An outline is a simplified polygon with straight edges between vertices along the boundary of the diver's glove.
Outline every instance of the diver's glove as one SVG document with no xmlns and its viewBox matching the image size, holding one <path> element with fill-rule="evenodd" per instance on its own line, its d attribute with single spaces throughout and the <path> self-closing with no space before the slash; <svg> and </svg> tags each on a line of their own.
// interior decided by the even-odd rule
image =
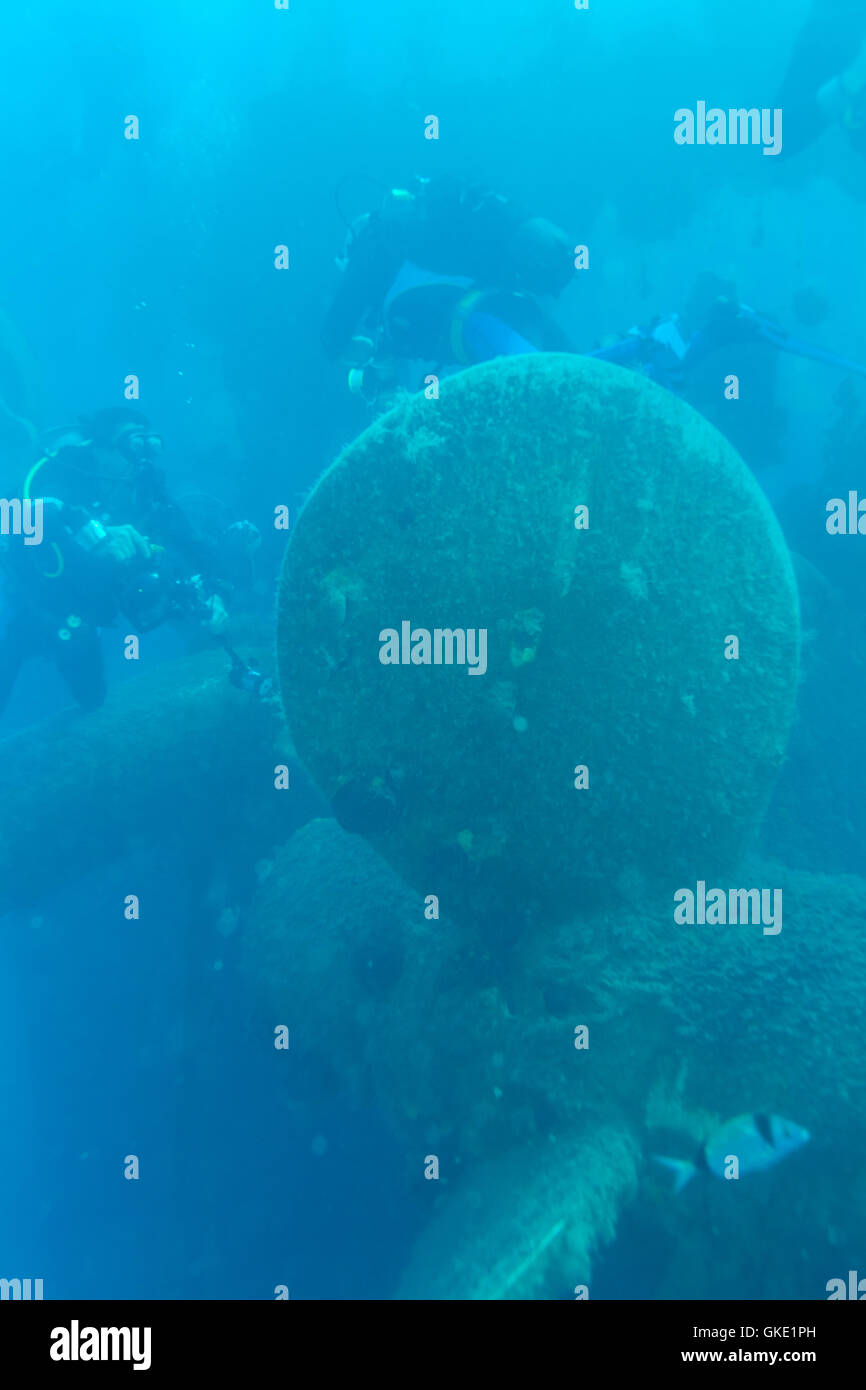
<svg viewBox="0 0 866 1390">
<path fill-rule="evenodd" d="M 94 548 L 100 556 L 118 564 L 127 565 L 139 560 L 148 560 L 151 556 L 151 547 L 147 538 L 143 536 L 130 524 L 105 527 L 103 533 L 98 539 L 98 545 Z"/>
</svg>

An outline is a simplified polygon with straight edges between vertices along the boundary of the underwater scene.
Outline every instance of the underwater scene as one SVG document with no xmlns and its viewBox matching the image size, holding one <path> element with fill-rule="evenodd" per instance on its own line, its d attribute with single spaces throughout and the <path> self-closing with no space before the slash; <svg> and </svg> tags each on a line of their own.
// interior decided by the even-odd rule
<svg viewBox="0 0 866 1390">
<path fill-rule="evenodd" d="M 846 0 L 147 0 L 140 5 L 47 3 L 3 12 L 0 291 L 0 1300 L 619 1301 L 866 1299 L 866 3 Z"/>
</svg>

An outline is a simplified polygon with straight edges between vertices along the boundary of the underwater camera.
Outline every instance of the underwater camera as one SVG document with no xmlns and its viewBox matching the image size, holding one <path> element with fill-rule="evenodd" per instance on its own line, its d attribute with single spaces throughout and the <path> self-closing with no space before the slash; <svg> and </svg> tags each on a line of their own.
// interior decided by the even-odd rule
<svg viewBox="0 0 866 1390">
<path fill-rule="evenodd" d="M 155 569 L 136 575 L 128 589 L 121 597 L 121 605 L 124 611 L 141 632 L 151 631 L 176 614 L 204 620 L 208 619 L 209 611 L 194 580 L 168 578 Z"/>
</svg>

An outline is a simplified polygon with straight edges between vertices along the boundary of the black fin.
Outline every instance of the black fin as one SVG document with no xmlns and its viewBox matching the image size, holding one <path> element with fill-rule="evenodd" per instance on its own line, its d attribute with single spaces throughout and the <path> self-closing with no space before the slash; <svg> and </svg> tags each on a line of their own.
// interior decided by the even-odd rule
<svg viewBox="0 0 866 1390">
<path fill-rule="evenodd" d="M 773 1135 L 770 1117 L 764 1113 L 755 1113 L 754 1118 L 757 1131 L 761 1138 L 771 1147 L 775 1147 L 775 1143 Z"/>
</svg>

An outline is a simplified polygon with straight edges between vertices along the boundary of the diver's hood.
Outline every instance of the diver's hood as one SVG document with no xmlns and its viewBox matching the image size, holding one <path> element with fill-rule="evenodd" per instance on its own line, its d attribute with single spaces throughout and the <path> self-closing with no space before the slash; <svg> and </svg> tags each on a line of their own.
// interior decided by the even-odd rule
<svg viewBox="0 0 866 1390">
<path fill-rule="evenodd" d="M 81 447 L 91 442 L 85 432 L 79 426 L 61 426 L 50 429 L 40 436 L 39 445 L 42 453 L 46 456 L 52 456 L 64 449 L 74 447 Z"/>
</svg>

